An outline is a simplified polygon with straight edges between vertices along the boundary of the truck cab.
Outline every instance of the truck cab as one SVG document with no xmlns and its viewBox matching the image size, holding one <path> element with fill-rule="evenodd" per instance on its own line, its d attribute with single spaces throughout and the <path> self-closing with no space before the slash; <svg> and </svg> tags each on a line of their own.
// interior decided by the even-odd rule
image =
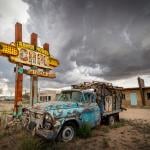
<svg viewBox="0 0 150 150">
<path fill-rule="evenodd" d="M 100 124 L 101 120 L 101 113 L 100 108 L 96 102 L 96 96 L 93 90 L 85 90 L 73 89 L 71 90 L 63 90 L 54 102 L 46 102 L 41 104 L 37 104 L 34 106 L 27 109 L 24 113 L 23 121 L 26 128 L 31 131 L 33 135 L 36 134 L 41 136 L 47 139 L 54 139 L 58 138 L 62 140 L 63 141 L 69 141 L 73 139 L 76 133 L 76 129 L 81 127 L 85 123 L 89 125 L 91 128 L 96 126 Z"/>
</svg>

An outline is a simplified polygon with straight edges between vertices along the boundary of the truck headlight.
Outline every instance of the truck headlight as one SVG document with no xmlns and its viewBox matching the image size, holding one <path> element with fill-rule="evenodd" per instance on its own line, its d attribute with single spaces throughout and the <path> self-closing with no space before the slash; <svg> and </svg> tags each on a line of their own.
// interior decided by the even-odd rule
<svg viewBox="0 0 150 150">
<path fill-rule="evenodd" d="M 45 114 L 44 121 L 44 127 L 47 129 L 51 129 L 52 127 L 52 118 L 49 114 Z"/>
<path fill-rule="evenodd" d="M 45 116 L 46 121 L 47 120 L 49 119 L 49 115 L 47 113 Z"/>
<path fill-rule="evenodd" d="M 45 121 L 47 122 L 51 122 L 52 120 L 49 114 L 45 114 Z"/>
<path fill-rule="evenodd" d="M 44 120 L 44 122 L 51 123 L 53 126 L 56 122 L 55 118 L 53 118 L 53 116 L 51 114 L 45 113 Z"/>
</svg>

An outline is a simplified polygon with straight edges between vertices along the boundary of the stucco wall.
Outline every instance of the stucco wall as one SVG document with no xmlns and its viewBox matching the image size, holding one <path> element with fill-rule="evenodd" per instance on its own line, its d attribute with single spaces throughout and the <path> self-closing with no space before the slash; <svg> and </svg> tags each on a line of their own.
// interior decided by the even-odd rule
<svg viewBox="0 0 150 150">
<path fill-rule="evenodd" d="M 128 90 L 129 89 L 123 91 L 123 92 L 125 95 L 125 100 L 123 100 L 123 105 L 127 106 L 125 107 L 131 106 L 131 102 L 130 95 L 132 93 L 136 93 L 137 99 L 137 106 L 142 106 L 142 101 L 141 97 L 140 90 L 136 89 L 138 90 L 134 90 L 130 89 Z"/>
<path fill-rule="evenodd" d="M 146 89 L 144 90 L 145 102 L 147 106 L 150 106 L 150 98 L 148 101 L 147 94 L 148 93 L 150 93 L 150 89 Z"/>
<path fill-rule="evenodd" d="M 141 93 L 140 95 L 140 90 L 138 89 L 126 89 L 122 92 L 125 94 L 125 100 L 123 100 L 123 105 L 127 107 L 130 106 L 131 106 L 131 102 L 130 95 L 132 93 L 136 93 L 137 99 L 137 106 L 143 106 L 142 102 Z M 147 93 L 150 93 L 150 88 L 145 88 L 144 91 L 145 102 L 146 106 L 150 106 L 150 100 L 147 99 Z"/>
<path fill-rule="evenodd" d="M 39 97 L 40 99 L 40 96 L 51 96 L 51 101 L 55 101 L 56 99 L 56 91 L 42 91 L 41 93 L 40 91 Z"/>
</svg>

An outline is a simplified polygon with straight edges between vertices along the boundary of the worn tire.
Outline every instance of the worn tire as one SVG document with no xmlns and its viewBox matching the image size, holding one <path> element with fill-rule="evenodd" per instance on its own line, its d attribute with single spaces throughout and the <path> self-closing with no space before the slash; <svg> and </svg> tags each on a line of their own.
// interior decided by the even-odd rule
<svg viewBox="0 0 150 150">
<path fill-rule="evenodd" d="M 114 126 L 115 121 L 115 117 L 112 115 L 108 117 L 108 125 L 112 126 L 113 124 Z"/>
<path fill-rule="evenodd" d="M 58 141 L 67 142 L 68 142 L 74 139 L 76 135 L 76 126 L 72 123 L 68 123 L 64 125 L 61 130 L 58 137 Z"/>
</svg>

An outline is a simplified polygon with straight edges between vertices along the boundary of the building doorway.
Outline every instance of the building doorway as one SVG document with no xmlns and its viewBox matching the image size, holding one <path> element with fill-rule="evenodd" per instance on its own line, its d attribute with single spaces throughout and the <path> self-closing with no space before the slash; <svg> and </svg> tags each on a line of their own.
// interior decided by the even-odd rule
<svg viewBox="0 0 150 150">
<path fill-rule="evenodd" d="M 132 106 L 136 106 L 137 104 L 137 97 L 136 93 L 131 93 L 130 96 L 131 104 Z"/>
</svg>

